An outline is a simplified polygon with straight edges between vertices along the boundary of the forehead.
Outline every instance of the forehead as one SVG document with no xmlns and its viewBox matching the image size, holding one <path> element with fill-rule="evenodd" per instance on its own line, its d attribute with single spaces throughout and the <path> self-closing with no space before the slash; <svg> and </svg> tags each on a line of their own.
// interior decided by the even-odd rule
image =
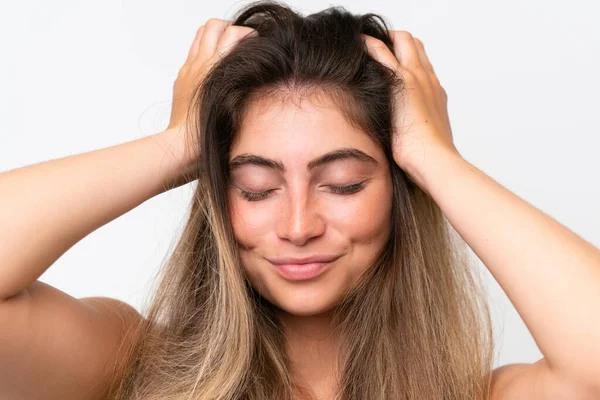
<svg viewBox="0 0 600 400">
<path fill-rule="evenodd" d="M 376 158 L 377 146 L 368 134 L 348 123 L 333 99 L 328 96 L 315 94 L 299 96 L 268 96 L 255 98 L 248 104 L 240 124 L 240 128 L 232 145 L 230 159 L 241 153 L 252 153 L 281 159 L 286 165 L 294 159 L 311 158 L 332 149 L 342 147 L 355 147 L 367 152 Z"/>
</svg>

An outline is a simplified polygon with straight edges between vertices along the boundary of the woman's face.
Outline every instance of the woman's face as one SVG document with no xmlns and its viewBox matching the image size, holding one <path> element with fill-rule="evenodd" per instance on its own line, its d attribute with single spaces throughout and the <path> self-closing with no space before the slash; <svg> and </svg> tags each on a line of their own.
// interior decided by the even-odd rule
<svg viewBox="0 0 600 400">
<path fill-rule="evenodd" d="M 241 248 L 240 258 L 251 284 L 263 297 L 286 312 L 296 315 L 313 315 L 329 311 L 340 302 L 349 287 L 375 259 L 388 237 L 391 227 L 392 186 L 388 163 L 382 150 L 364 133 L 348 124 L 332 102 L 322 96 L 303 99 L 299 109 L 298 100 L 292 102 L 262 98 L 253 102 L 248 109 L 230 153 L 231 172 L 228 193 L 233 231 Z M 274 264 L 282 258 L 306 258 L 312 256 L 336 257 L 334 261 L 326 262 L 317 277 L 299 279 L 284 276 Z M 340 149 L 351 150 L 338 157 L 321 158 L 326 154 Z M 344 194 L 334 187 L 346 187 L 351 192 Z M 250 199 L 244 197 L 244 192 L 250 192 Z"/>
</svg>

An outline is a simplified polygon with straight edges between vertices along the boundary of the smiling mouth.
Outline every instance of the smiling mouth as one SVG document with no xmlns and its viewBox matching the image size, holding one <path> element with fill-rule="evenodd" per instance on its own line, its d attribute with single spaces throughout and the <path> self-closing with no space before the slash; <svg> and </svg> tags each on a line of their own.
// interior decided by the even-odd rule
<svg viewBox="0 0 600 400">
<path fill-rule="evenodd" d="M 329 268 L 333 261 L 329 262 L 316 262 L 301 264 L 272 264 L 277 272 L 284 278 L 288 280 L 294 281 L 307 280 L 315 278 L 320 275 Z"/>
</svg>

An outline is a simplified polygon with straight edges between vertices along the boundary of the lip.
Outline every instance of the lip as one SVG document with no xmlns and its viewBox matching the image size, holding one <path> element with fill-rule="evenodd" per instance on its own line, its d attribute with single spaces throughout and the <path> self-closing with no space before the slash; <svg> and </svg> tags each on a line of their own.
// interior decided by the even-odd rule
<svg viewBox="0 0 600 400">
<path fill-rule="evenodd" d="M 269 259 L 269 260 L 279 274 L 284 278 L 288 280 L 295 281 L 312 279 L 320 275 L 329 268 L 332 262 L 341 256 L 313 256 L 300 259 L 296 258 L 281 258 L 273 260 Z"/>
<path fill-rule="evenodd" d="M 290 257 L 270 258 L 268 259 L 271 263 L 277 265 L 290 264 L 301 265 L 299 264 L 320 263 L 327 263 L 335 260 L 341 256 L 337 255 L 314 255 L 309 257 L 299 258 Z"/>
<path fill-rule="evenodd" d="M 273 264 L 277 272 L 286 279 L 294 281 L 311 279 L 316 277 L 323 273 L 332 262 L 322 263 L 288 264 Z"/>
</svg>

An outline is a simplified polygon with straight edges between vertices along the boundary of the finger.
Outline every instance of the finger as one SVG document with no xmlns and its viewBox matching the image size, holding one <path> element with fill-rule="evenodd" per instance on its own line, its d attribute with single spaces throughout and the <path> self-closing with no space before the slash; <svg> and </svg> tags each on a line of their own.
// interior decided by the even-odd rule
<svg viewBox="0 0 600 400">
<path fill-rule="evenodd" d="M 249 27 L 243 26 L 234 26 L 232 25 L 227 28 L 221 37 L 218 43 L 217 48 L 215 52 L 219 59 L 223 57 L 243 39 L 248 36 L 255 36 L 259 33 L 254 29 Z"/>
<path fill-rule="evenodd" d="M 418 51 L 419 57 L 423 66 L 423 68 L 427 70 L 431 73 L 435 74 L 433 67 L 425 51 L 424 46 L 421 40 L 415 37 L 414 39 Z"/>
<path fill-rule="evenodd" d="M 226 29 L 232 22 L 231 20 L 224 20 L 215 18 L 211 18 L 206 22 L 202 39 L 199 44 L 198 55 L 200 58 L 205 59 L 211 57 L 215 52 L 221 36 Z"/>
<path fill-rule="evenodd" d="M 423 69 L 423 65 L 421 63 L 418 51 L 413 36 L 408 31 L 398 30 L 393 30 L 388 32 L 390 32 L 390 36 L 393 42 L 394 52 L 398 58 L 401 65 L 410 70 L 415 71 L 418 69 Z"/>
<path fill-rule="evenodd" d="M 400 65 L 398 60 L 385 44 L 380 40 L 369 35 L 361 34 L 361 36 L 365 39 L 368 53 L 372 58 L 391 69 L 394 70 L 398 69 Z"/>
<path fill-rule="evenodd" d="M 199 46 L 204 30 L 205 25 L 202 25 L 197 31 L 195 38 L 188 53 L 187 59 L 186 59 L 185 63 L 191 63 L 195 57 L 198 51 Z"/>
</svg>

